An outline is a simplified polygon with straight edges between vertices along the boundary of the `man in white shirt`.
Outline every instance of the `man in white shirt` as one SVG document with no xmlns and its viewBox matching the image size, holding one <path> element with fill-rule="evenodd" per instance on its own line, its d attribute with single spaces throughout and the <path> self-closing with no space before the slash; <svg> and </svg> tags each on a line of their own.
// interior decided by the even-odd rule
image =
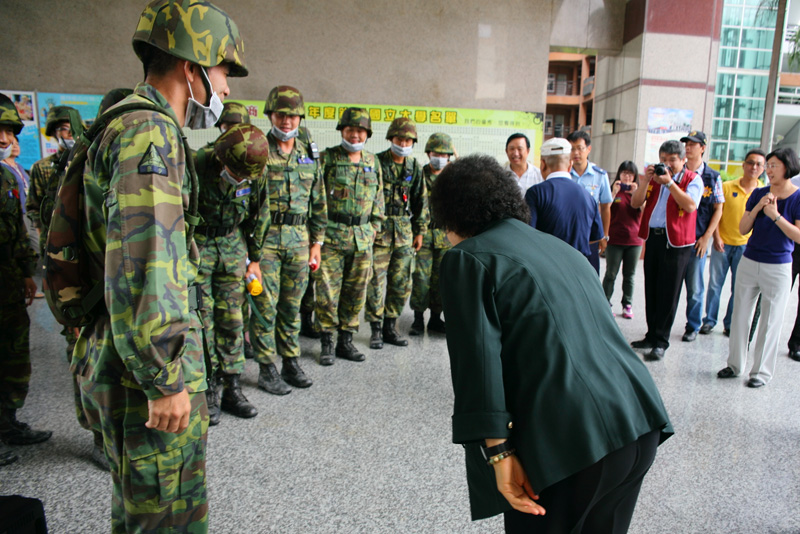
<svg viewBox="0 0 800 534">
<path fill-rule="evenodd" d="M 512 171 L 517 179 L 523 198 L 528 188 L 544 181 L 539 169 L 528 160 L 528 156 L 530 152 L 530 141 L 528 137 L 521 133 L 514 133 L 508 139 L 506 145 L 506 153 L 508 158 L 508 162 L 504 167 Z"/>
</svg>

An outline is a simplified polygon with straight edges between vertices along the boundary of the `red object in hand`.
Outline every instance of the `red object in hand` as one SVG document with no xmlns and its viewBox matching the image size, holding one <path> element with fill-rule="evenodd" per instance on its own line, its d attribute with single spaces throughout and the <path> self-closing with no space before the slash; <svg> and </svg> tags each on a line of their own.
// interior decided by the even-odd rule
<svg viewBox="0 0 800 534">
<path fill-rule="evenodd" d="M 309 264 L 311 271 L 314 272 L 319 269 L 319 265 L 316 259 L 317 258 L 313 259 L 312 260 Z"/>
</svg>

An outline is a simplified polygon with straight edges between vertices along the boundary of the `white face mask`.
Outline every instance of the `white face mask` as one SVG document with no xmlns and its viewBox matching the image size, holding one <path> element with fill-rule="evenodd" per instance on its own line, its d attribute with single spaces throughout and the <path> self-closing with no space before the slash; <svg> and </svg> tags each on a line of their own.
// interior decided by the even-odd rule
<svg viewBox="0 0 800 534">
<path fill-rule="evenodd" d="M 353 144 L 342 138 L 341 145 L 347 151 L 351 153 L 359 152 L 363 150 L 365 144 L 364 142 Z"/>
<path fill-rule="evenodd" d="M 13 144 L 9 144 L 5 149 L 0 149 L 0 161 L 4 160 L 10 157 L 12 153 L 13 148 Z"/>
<path fill-rule="evenodd" d="M 67 151 L 71 150 L 75 143 L 74 139 L 67 139 L 59 137 L 58 140 L 58 145 L 63 149 L 67 150 Z"/>
<path fill-rule="evenodd" d="M 407 157 L 411 155 L 413 151 L 413 145 L 406 147 L 402 147 L 392 142 L 391 146 L 391 150 L 396 156 L 401 157 Z"/>
<path fill-rule="evenodd" d="M 205 129 L 213 127 L 217 122 L 223 110 L 223 104 L 216 92 L 214 92 L 207 74 L 205 67 L 199 67 L 208 84 L 207 87 L 211 93 L 211 97 L 208 106 L 204 106 L 194 99 L 192 89 L 187 78 L 187 82 L 190 92 L 190 97 L 187 103 L 186 115 L 184 126 L 193 129 Z"/>
<path fill-rule="evenodd" d="M 235 187 L 238 187 L 242 182 L 230 174 L 226 168 L 223 168 L 220 175 L 224 180 Z"/>
<path fill-rule="evenodd" d="M 296 128 L 288 132 L 285 132 L 274 125 L 273 125 L 271 129 L 273 135 L 281 141 L 286 142 L 293 138 L 298 137 L 299 128 Z"/>
<path fill-rule="evenodd" d="M 431 156 L 430 159 L 431 167 L 436 170 L 440 170 L 444 168 L 448 164 L 449 160 L 447 157 L 443 157 Z"/>
</svg>

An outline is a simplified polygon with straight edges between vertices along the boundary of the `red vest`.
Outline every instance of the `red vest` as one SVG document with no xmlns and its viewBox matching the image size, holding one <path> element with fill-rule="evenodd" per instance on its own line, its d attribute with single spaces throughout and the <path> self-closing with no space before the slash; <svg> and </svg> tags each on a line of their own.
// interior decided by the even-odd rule
<svg viewBox="0 0 800 534">
<path fill-rule="evenodd" d="M 666 231 L 669 244 L 675 248 L 679 248 L 693 245 L 696 240 L 696 221 L 697 213 L 696 209 L 690 213 L 686 213 L 670 194 L 666 204 Z M 658 201 L 662 189 L 661 184 L 651 181 L 646 196 L 646 202 L 639 230 L 639 237 L 646 240 L 649 234 L 649 222 L 653 211 Z M 678 187 L 685 192 L 689 184 L 693 181 L 697 174 L 685 168 L 680 184 L 675 184 L 671 187 Z"/>
</svg>

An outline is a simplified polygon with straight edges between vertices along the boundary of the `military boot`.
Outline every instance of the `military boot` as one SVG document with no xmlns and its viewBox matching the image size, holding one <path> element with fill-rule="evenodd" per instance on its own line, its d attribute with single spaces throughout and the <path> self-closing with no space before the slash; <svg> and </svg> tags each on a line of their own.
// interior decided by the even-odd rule
<svg viewBox="0 0 800 534">
<path fill-rule="evenodd" d="M 206 397 L 209 416 L 209 425 L 212 426 L 219 424 L 221 415 L 219 392 L 219 381 L 217 377 L 213 377 L 208 380 L 208 387 L 205 393 Z"/>
<path fill-rule="evenodd" d="M 275 364 L 265 364 L 261 363 L 259 366 L 260 370 L 258 380 L 258 386 L 262 389 L 274 395 L 285 395 L 291 393 L 291 389 L 278 372 Z"/>
<path fill-rule="evenodd" d="M 334 361 L 334 357 L 333 332 L 321 332 L 320 336 L 321 338 L 321 351 L 319 359 L 319 364 L 325 366 L 333 365 Z"/>
<path fill-rule="evenodd" d="M 396 322 L 396 318 L 384 318 L 383 327 L 383 338 L 386 343 L 398 346 L 408 346 L 408 341 L 400 336 L 395 327 Z"/>
<path fill-rule="evenodd" d="M 365 359 L 365 355 L 359 352 L 352 343 L 352 332 L 341 330 L 339 330 L 335 352 L 337 357 L 357 362 L 364 361 Z"/>
<path fill-rule="evenodd" d="M 251 418 L 257 415 L 257 410 L 247 399 L 241 391 L 240 377 L 237 373 L 233 375 L 223 375 L 223 390 L 221 404 L 221 409 L 233 415 L 243 418 Z"/>
<path fill-rule="evenodd" d="M 31 429 L 28 424 L 17 421 L 16 416 L 16 409 L 3 410 L 0 416 L 0 440 L 9 445 L 28 445 L 40 443 L 49 439 L 52 435 L 52 431 L 40 431 Z"/>
<path fill-rule="evenodd" d="M 383 349 L 383 342 L 380 322 L 370 322 L 371 331 L 370 344 L 370 349 Z"/>
<path fill-rule="evenodd" d="M 13 450 L 1 444 L 0 445 L 0 466 L 8 465 L 16 461 L 18 457 Z"/>
<path fill-rule="evenodd" d="M 301 325 L 300 334 L 306 337 L 314 339 L 319 339 L 321 336 L 321 334 L 315 330 L 312 319 L 312 312 L 304 313 L 306 312 L 301 312 Z"/>
<path fill-rule="evenodd" d="M 414 320 L 409 331 L 409 335 L 414 336 L 420 336 L 424 334 L 424 328 L 425 330 L 424 321 L 424 316 L 423 312 L 418 312 L 414 311 Z"/>
<path fill-rule="evenodd" d="M 299 388 L 308 388 L 314 383 L 304 372 L 300 366 L 299 361 L 297 357 L 283 357 L 283 364 L 281 372 L 281 376 L 289 385 Z"/>
<path fill-rule="evenodd" d="M 445 334 L 446 332 L 445 322 L 441 319 L 440 314 L 436 314 L 432 313 L 427 326 L 429 331 Z"/>
</svg>

